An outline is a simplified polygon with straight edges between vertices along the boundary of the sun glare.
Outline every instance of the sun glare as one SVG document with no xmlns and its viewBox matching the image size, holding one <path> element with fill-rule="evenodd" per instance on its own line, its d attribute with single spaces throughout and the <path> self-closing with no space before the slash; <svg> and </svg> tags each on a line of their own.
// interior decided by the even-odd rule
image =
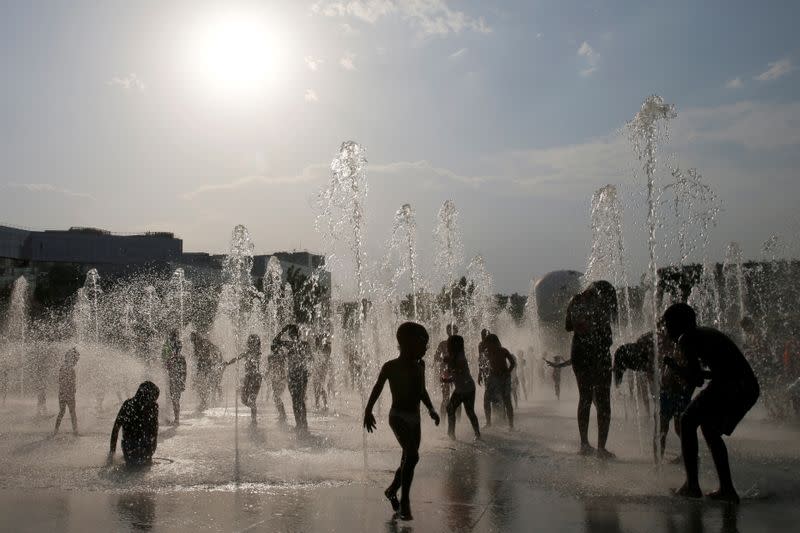
<svg viewBox="0 0 800 533">
<path fill-rule="evenodd" d="M 282 64 L 282 50 L 279 36 L 261 13 L 219 13 L 199 19 L 192 29 L 187 45 L 188 61 L 192 76 L 201 84 L 209 89 L 233 96 L 241 96 L 261 90 L 281 75 Z"/>
</svg>

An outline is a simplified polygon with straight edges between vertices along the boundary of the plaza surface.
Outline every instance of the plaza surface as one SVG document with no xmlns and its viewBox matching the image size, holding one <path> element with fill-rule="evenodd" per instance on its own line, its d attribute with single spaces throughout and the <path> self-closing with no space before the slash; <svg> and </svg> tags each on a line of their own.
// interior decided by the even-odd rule
<svg viewBox="0 0 800 533">
<path fill-rule="evenodd" d="M 234 408 L 216 407 L 200 417 L 187 408 L 179 428 L 162 426 L 154 466 L 143 471 L 127 471 L 118 454 L 113 464 L 106 464 L 109 434 L 118 403 L 108 400 L 106 409 L 97 416 L 88 399 L 79 403 L 80 437 L 71 436 L 68 417 L 62 425 L 62 435 L 51 438 L 53 417 L 34 417 L 35 405 L 12 398 L 0 410 L 0 531 L 407 531 L 530 531 L 645 532 L 791 531 L 800 520 L 800 427 L 774 425 L 756 408 L 728 442 L 733 464 L 734 478 L 743 500 L 739 508 L 712 503 L 676 500 L 669 492 L 682 482 L 682 467 L 668 463 L 656 469 L 647 452 L 649 427 L 640 428 L 631 414 L 626 421 L 620 402 L 616 402 L 609 446 L 619 457 L 609 462 L 577 455 L 576 400 L 569 389 L 557 403 L 548 390 L 539 390 L 534 400 L 520 402 L 516 432 L 501 426 L 485 431 L 483 440 L 474 444 L 466 417 L 459 422 L 457 442 L 450 441 L 443 426 L 436 428 L 428 418 L 423 419 L 423 444 L 412 493 L 414 521 L 395 521 L 382 493 L 399 461 L 399 450 L 385 421 L 387 396 L 377 433 L 368 437 L 368 467 L 365 472 L 358 402 L 337 400 L 337 407 L 326 414 L 310 411 L 311 436 L 299 439 L 289 427 L 278 426 L 271 401 L 261 408 L 261 425 L 251 430 L 248 414 L 239 413 L 239 467 L 234 456 Z M 712 464 L 701 443 L 702 487 L 709 491 L 717 486 Z M 668 458 L 677 454 L 677 441 L 673 433 L 668 440 Z"/>
</svg>

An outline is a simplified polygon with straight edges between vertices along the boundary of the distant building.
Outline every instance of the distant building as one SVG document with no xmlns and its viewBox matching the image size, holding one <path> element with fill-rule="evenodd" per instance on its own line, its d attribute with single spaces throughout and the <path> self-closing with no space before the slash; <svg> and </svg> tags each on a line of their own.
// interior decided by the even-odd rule
<svg viewBox="0 0 800 533">
<path fill-rule="evenodd" d="M 183 241 L 168 232 L 152 232 L 137 234 L 116 234 L 96 228 L 71 228 L 67 230 L 54 230 L 36 231 L 0 225 L 0 288 L 7 287 L 22 274 L 34 285 L 39 275 L 48 273 L 57 264 L 75 265 L 82 273 L 91 268 L 97 268 L 105 279 L 134 272 L 146 267 L 154 272 L 168 272 L 180 267 L 191 281 L 207 284 L 220 283 L 225 256 L 199 252 L 183 252 Z M 308 277 L 326 261 L 324 256 L 302 251 L 292 251 L 254 256 L 252 275 L 255 281 L 263 278 L 269 259 L 273 255 L 281 261 L 284 283 L 291 269 Z M 320 284 L 330 289 L 331 283 L 330 272 L 322 271 L 320 277 Z"/>
</svg>

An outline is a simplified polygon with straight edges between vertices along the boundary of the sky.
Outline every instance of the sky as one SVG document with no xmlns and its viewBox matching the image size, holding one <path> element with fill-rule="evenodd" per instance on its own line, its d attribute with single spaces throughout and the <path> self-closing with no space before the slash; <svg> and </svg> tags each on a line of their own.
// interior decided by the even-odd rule
<svg viewBox="0 0 800 533">
<path fill-rule="evenodd" d="M 585 270 L 592 239 L 590 210 L 593 192 L 608 183 L 618 186 L 623 203 L 624 239 L 631 277 L 636 280 L 647 264 L 645 181 L 624 128 L 648 95 L 659 94 L 677 109 L 659 153 L 658 192 L 674 181 L 668 168 L 697 169 L 721 208 L 706 244 L 697 245 L 689 259 L 722 261 L 728 242 L 740 242 L 746 258 L 760 259 L 764 242 L 776 234 L 781 255 L 797 255 L 800 142 L 800 36 L 796 31 L 800 4 L 789 1 L 538 1 L 352 0 L 225 2 L 183 1 L 8 1 L 0 3 L 0 223 L 37 229 L 91 226 L 118 232 L 175 231 L 188 251 L 225 252 L 234 225 L 247 225 L 259 254 L 288 249 L 331 250 L 315 229 L 316 196 L 329 180 L 331 160 L 344 140 L 362 143 L 368 158 L 366 252 L 370 262 L 383 258 L 395 211 L 408 202 L 415 210 L 421 272 L 431 270 L 436 214 L 444 199 L 456 202 L 466 260 L 481 253 L 498 291 L 526 293 L 530 280 L 556 269 Z M 675 261 L 675 223 L 665 191 L 657 237 L 661 265 Z"/>
</svg>

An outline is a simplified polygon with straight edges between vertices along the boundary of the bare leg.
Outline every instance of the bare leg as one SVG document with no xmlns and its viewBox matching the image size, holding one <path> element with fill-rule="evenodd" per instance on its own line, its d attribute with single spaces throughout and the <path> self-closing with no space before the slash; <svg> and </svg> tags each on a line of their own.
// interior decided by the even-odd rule
<svg viewBox="0 0 800 533">
<path fill-rule="evenodd" d="M 721 434 L 717 431 L 705 425 L 701 425 L 701 429 L 712 456 L 718 475 L 720 485 L 718 490 L 711 493 L 708 496 L 713 499 L 734 503 L 738 503 L 739 499 L 732 482 L 732 478 L 727 450 Z"/>
<path fill-rule="evenodd" d="M 686 473 L 686 483 L 677 491 L 677 495 L 694 498 L 700 498 L 702 494 L 699 484 L 698 465 L 698 444 L 697 431 L 699 427 L 699 420 L 697 415 L 691 409 L 687 409 L 687 411 L 682 417 L 681 424 L 682 428 L 681 441 L 681 446 L 684 465 Z"/>
<path fill-rule="evenodd" d="M 58 433 L 60 425 L 66 409 L 66 402 L 59 400 L 59 411 L 56 419 L 54 431 L 53 435 L 56 435 Z"/>
</svg>

